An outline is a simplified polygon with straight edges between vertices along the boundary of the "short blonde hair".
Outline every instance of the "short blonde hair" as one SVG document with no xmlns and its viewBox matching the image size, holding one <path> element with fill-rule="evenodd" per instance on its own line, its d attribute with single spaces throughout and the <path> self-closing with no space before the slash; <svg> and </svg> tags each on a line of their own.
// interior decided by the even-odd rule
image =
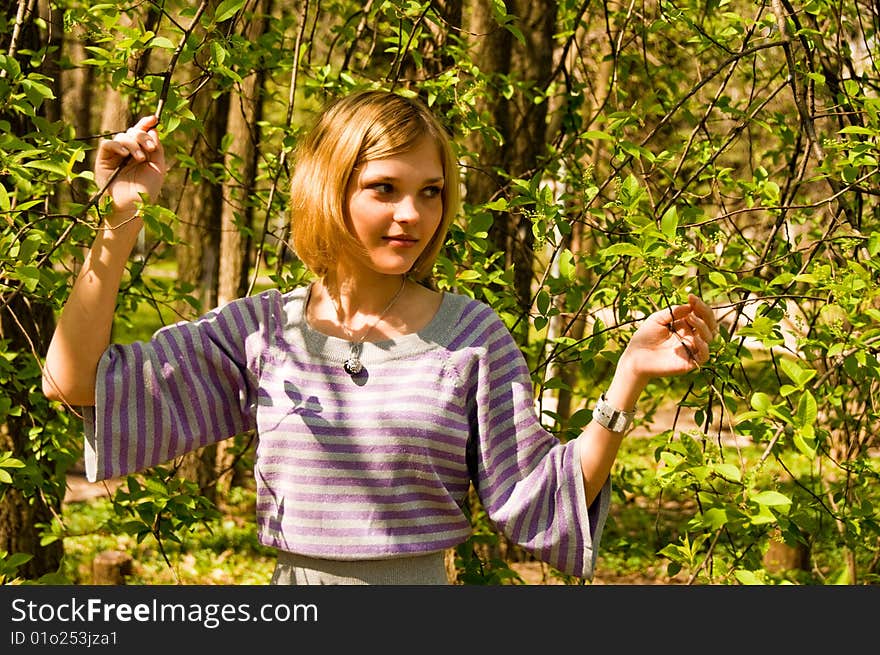
<svg viewBox="0 0 880 655">
<path fill-rule="evenodd" d="M 292 248 L 301 261 L 316 275 L 324 277 L 340 253 L 364 248 L 347 226 L 346 194 L 349 182 L 356 168 L 367 161 L 388 157 L 408 151 L 424 136 L 430 137 L 437 146 L 443 167 L 444 182 L 441 196 L 443 212 L 440 224 L 426 247 L 409 272 L 410 276 L 419 281 L 430 280 L 436 259 L 444 244 L 449 226 L 460 207 L 459 169 L 448 134 L 435 116 L 421 101 L 388 91 L 368 90 L 355 92 L 336 100 L 323 111 L 315 125 L 296 148 L 290 198 Z"/>
</svg>

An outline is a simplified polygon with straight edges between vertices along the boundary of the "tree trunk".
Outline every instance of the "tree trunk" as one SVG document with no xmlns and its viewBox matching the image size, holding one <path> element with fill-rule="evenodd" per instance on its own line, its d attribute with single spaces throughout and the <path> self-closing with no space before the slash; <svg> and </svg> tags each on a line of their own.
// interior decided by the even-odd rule
<svg viewBox="0 0 880 655">
<path fill-rule="evenodd" d="M 41 530 L 38 526 L 51 523 L 54 516 L 60 514 L 63 497 L 63 483 L 59 483 L 59 493 L 54 496 L 50 493 L 38 493 L 12 485 L 8 486 L 0 498 L 0 552 L 33 554 L 33 558 L 19 569 L 19 575 L 26 579 L 36 579 L 45 574 L 57 571 L 63 555 L 63 542 L 56 541 L 44 546 L 40 544 Z M 30 463 L 36 467 L 35 473 L 47 481 L 55 476 L 54 463 L 44 458 L 37 459 L 34 455 L 30 430 L 47 412 L 46 402 L 37 400 L 38 395 L 31 392 L 39 383 L 38 379 L 29 380 L 21 379 L 17 389 L 7 393 L 14 407 L 22 407 L 20 415 L 7 417 L 6 425 L 0 425 L 0 452 L 10 451 L 13 457 Z M 45 304 L 29 302 L 19 295 L 0 314 L 0 340 L 8 340 L 7 347 L 9 353 L 18 353 L 23 360 L 32 357 L 31 344 L 40 352 L 45 352 L 54 327 L 53 310 Z"/>
<path fill-rule="evenodd" d="M 6 352 L 17 354 L 22 365 L 22 372 L 5 392 L 13 407 L 22 409 L 17 416 L 8 416 L 5 424 L 0 424 L 0 452 L 10 451 L 12 456 L 33 466 L 32 475 L 47 482 L 56 477 L 53 460 L 35 457 L 31 430 L 42 423 L 48 411 L 47 405 L 39 393 L 39 375 L 26 363 L 38 358 L 45 352 L 54 327 L 53 309 L 38 298 L 30 298 L 18 292 L 14 297 L 4 295 L 0 318 L 0 342 L 5 341 Z M 34 493 L 33 489 L 21 488 L 14 485 L 4 486 L 0 502 L 0 551 L 31 554 L 32 558 L 18 569 L 18 575 L 26 579 L 35 579 L 58 570 L 63 554 L 63 542 L 57 541 L 41 546 L 39 524 L 48 524 L 61 511 L 62 493 Z M 45 9 L 19 14 L 19 2 L 2 1 L 5 16 L 21 20 L 14 45 L 0 38 L 0 47 L 4 53 L 13 52 L 24 72 L 30 68 L 31 55 L 17 56 L 20 52 L 36 52 L 48 45 L 51 38 L 57 47 L 57 36 L 41 32 L 36 18 L 48 20 L 49 15 Z M 9 124 L 12 133 L 23 136 L 34 128 L 22 114 L 0 115 Z M 55 121 L 60 115 L 60 103 L 57 99 L 46 99 L 39 108 L 40 117 Z M 44 482 L 42 488 L 47 489 L 51 484 Z"/>
<path fill-rule="evenodd" d="M 491 123 L 500 135 L 500 143 L 480 133 L 471 134 L 466 143 L 473 156 L 474 172 L 467 178 L 467 200 L 472 203 L 485 202 L 497 196 L 507 182 L 494 176 L 493 170 L 498 167 L 509 172 L 512 177 L 531 176 L 546 145 L 546 102 L 534 103 L 531 94 L 517 89 L 509 100 L 497 89 L 489 88 L 477 103 L 479 113 L 492 116 Z M 508 12 L 518 17 L 517 25 L 525 37 L 525 46 L 515 41 L 510 31 L 497 23 L 491 1 L 476 0 L 469 6 L 467 31 L 471 36 L 475 62 L 482 73 L 488 77 L 490 87 L 494 80 L 504 81 L 507 77 L 543 88 L 549 79 L 552 65 L 553 39 L 556 15 L 555 2 L 544 0 L 537 2 L 510 0 L 506 3 Z M 528 314 L 532 292 L 534 252 L 534 238 L 526 207 L 516 213 L 497 212 L 489 234 L 495 248 L 504 254 L 504 267 L 513 270 L 516 297 L 523 319 Z M 523 320 L 517 336 L 525 344 L 528 334 L 528 321 Z"/>
<path fill-rule="evenodd" d="M 220 243 L 223 190 L 222 184 L 202 179 L 197 182 L 188 181 L 183 185 L 177 214 L 180 222 L 179 233 L 182 242 L 176 249 L 177 276 L 180 284 L 193 286 L 192 294 L 196 302 L 196 308 L 184 302 L 178 305 L 178 311 L 183 318 L 192 318 L 217 306 Z M 229 105 L 229 95 L 225 93 L 215 99 L 210 98 L 210 85 L 195 98 L 193 109 L 196 114 L 204 117 L 204 130 L 195 136 L 195 142 L 190 155 L 204 168 L 221 163 L 220 142 L 225 131 Z"/>
<path fill-rule="evenodd" d="M 240 71 L 242 80 L 229 107 L 226 131 L 229 139 L 229 145 L 225 155 L 225 168 L 229 177 L 224 190 L 225 201 L 222 206 L 221 224 L 218 304 L 222 305 L 245 294 L 248 288 L 251 239 L 249 231 L 253 224 L 255 206 L 247 200 L 252 197 L 256 184 L 256 177 L 261 138 L 259 123 L 262 119 L 262 101 L 266 72 L 260 64 L 251 71 Z M 268 30 L 273 0 L 261 0 L 259 11 L 252 19 L 245 32 L 248 42 L 255 42 Z"/>
<path fill-rule="evenodd" d="M 225 155 L 225 168 L 229 176 L 224 190 L 225 200 L 222 206 L 221 223 L 218 306 L 247 294 L 249 283 L 252 238 L 249 233 L 254 221 L 254 206 L 248 199 L 254 197 L 258 160 L 261 142 L 259 124 L 262 119 L 262 101 L 266 72 L 259 63 L 252 71 L 240 71 L 242 81 L 229 107 L 227 130 L 229 145 Z M 217 484 L 218 498 L 233 485 L 241 482 L 241 467 L 235 466 L 235 456 L 230 452 L 233 441 L 225 440 L 217 444 L 217 464 L 220 475 Z M 256 42 L 268 29 L 274 0 L 262 0 L 246 31 L 248 42 Z"/>
<path fill-rule="evenodd" d="M 604 105 L 610 88 L 612 69 L 612 58 L 609 54 L 597 66 L 597 72 L 591 83 L 596 92 L 586 97 L 595 98 L 593 102 L 585 101 L 582 110 L 582 131 L 596 130 L 595 117 Z M 573 403 L 573 390 L 581 378 L 579 361 L 568 363 L 554 364 L 547 377 L 559 374 L 565 384 L 558 391 L 555 410 L 561 419 L 560 429 L 566 429 L 568 419 L 574 410 Z M 585 334 L 586 323 L 583 314 L 573 317 L 565 315 L 567 295 L 563 293 L 557 299 L 557 306 L 562 313 L 551 318 L 551 325 L 558 335 L 580 340 Z M 587 230 L 583 221 L 573 221 L 571 231 L 562 244 L 576 256 L 581 253 L 593 252 L 595 241 L 591 232 Z M 605 143 L 602 139 L 593 139 L 591 150 L 593 160 L 582 162 L 584 169 L 592 168 L 594 178 L 602 179 L 606 174 L 605 170 L 596 170 L 596 164 L 608 160 L 603 154 Z M 587 42 L 601 39 L 601 34 L 587 31 L 582 38 L 583 45 L 575 51 L 585 52 L 589 51 Z M 582 264 L 577 263 L 575 277 L 584 284 L 589 278 Z M 548 140 L 554 140 L 559 126 L 551 125 L 548 129 Z M 570 212 L 582 211 L 584 207 L 571 207 Z M 569 67 L 574 71 L 580 70 L 573 63 Z M 563 334 L 566 325 L 568 330 Z"/>
<path fill-rule="evenodd" d="M 511 75 L 516 80 L 522 80 L 526 86 L 534 86 L 536 91 L 543 92 L 549 84 L 553 63 L 557 10 L 555 0 L 508 0 L 509 11 L 518 17 L 518 25 L 526 43 L 517 42 L 511 53 Z M 505 167 L 516 177 L 530 178 L 541 168 L 540 162 L 547 149 L 547 123 L 548 104 L 546 100 L 535 102 L 531 93 L 514 93 L 508 109 L 512 114 L 509 151 L 505 154 Z M 514 282 L 521 308 L 528 312 L 533 292 L 535 240 L 529 213 L 526 208 L 511 216 L 507 233 L 510 238 L 508 256 L 514 272 Z"/>
<path fill-rule="evenodd" d="M 218 301 L 218 288 L 221 232 L 221 218 L 223 211 L 223 184 L 204 178 L 194 182 L 188 178 L 183 185 L 177 211 L 181 243 L 176 248 L 177 279 L 181 286 L 191 287 L 196 306 L 183 302 L 178 303 L 177 310 L 182 319 L 193 318 L 215 307 Z M 190 154 L 202 170 L 222 164 L 221 141 L 226 131 L 231 97 L 227 91 L 214 98 L 215 84 L 209 82 L 191 99 L 193 114 L 202 117 L 203 128 L 195 137 Z M 184 456 L 178 474 L 198 483 L 201 494 L 213 501 L 215 496 L 217 446 L 211 445 Z"/>
</svg>

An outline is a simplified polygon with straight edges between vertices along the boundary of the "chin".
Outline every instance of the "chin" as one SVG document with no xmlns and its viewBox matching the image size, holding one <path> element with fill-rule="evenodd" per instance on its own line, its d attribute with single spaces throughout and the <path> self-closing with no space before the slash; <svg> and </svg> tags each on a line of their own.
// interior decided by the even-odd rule
<svg viewBox="0 0 880 655">
<path fill-rule="evenodd" d="M 375 263 L 374 268 L 377 272 L 389 275 L 401 275 L 408 274 L 412 269 L 416 261 L 407 261 L 405 262 L 396 262 Z"/>
</svg>

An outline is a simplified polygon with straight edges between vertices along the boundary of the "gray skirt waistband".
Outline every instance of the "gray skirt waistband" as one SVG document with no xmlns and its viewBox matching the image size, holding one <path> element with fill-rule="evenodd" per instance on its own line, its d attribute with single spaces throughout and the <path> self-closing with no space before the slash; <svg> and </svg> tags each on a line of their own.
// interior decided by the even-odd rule
<svg viewBox="0 0 880 655">
<path fill-rule="evenodd" d="M 444 551 L 421 555 L 378 560 L 343 561 L 314 558 L 279 550 L 271 584 L 280 585 L 449 585 L 446 569 Z"/>
</svg>

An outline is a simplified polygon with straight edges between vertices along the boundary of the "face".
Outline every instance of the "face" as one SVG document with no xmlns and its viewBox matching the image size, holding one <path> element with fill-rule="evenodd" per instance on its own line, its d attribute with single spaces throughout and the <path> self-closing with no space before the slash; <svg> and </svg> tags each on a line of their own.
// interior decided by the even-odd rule
<svg viewBox="0 0 880 655">
<path fill-rule="evenodd" d="M 361 270 L 349 271 L 356 273 L 372 272 L 387 275 L 407 273 L 429 243 L 441 222 L 443 210 L 442 195 L 444 179 L 442 162 L 438 148 L 429 137 L 423 137 L 411 150 L 388 158 L 368 161 L 355 171 L 348 186 L 346 199 L 349 227 L 365 248 L 366 255 L 358 253 L 352 266 Z"/>
</svg>

